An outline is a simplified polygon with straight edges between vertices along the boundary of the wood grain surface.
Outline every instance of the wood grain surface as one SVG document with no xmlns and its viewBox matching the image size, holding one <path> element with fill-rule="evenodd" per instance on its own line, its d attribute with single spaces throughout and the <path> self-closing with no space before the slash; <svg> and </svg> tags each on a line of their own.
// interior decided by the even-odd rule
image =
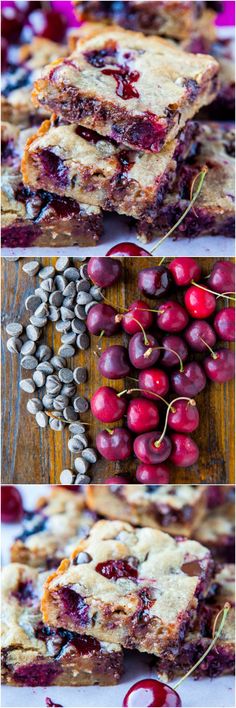
<svg viewBox="0 0 236 708">
<path fill-rule="evenodd" d="M 67 429 L 61 432 L 55 432 L 50 429 L 39 429 L 34 418 L 26 409 L 26 402 L 31 397 L 19 388 L 19 380 L 32 374 L 20 368 L 20 355 L 10 354 L 6 348 L 7 335 L 5 329 L 8 322 L 19 321 L 26 325 L 28 318 L 28 314 L 24 307 L 25 298 L 32 293 L 38 282 L 37 276 L 30 278 L 21 268 L 26 259 L 15 262 L 2 259 L 2 334 L 3 343 L 2 352 L 2 483 L 58 483 L 63 468 L 73 468 L 73 459 L 66 445 L 70 435 Z M 208 381 L 207 386 L 197 398 L 200 415 L 200 426 L 193 436 L 198 443 L 200 450 L 199 462 L 187 470 L 171 467 L 171 483 L 234 483 L 234 381 L 224 385 L 214 384 Z M 123 258 L 123 279 L 118 283 L 106 290 L 106 296 L 115 307 L 127 308 L 132 301 L 138 297 L 137 282 L 137 274 L 141 268 L 158 263 L 158 259 L 148 258 Z M 69 365 L 77 366 L 86 365 L 89 372 L 88 382 L 78 388 L 78 392 L 90 399 L 94 391 L 103 383 L 113 386 L 120 391 L 135 384 L 129 380 L 109 381 L 102 378 L 97 369 L 97 358 L 94 353 L 98 339 L 92 336 L 90 349 L 85 352 L 78 351 Z M 136 459 L 131 459 L 124 463 L 110 463 L 100 458 L 98 462 L 91 467 L 93 483 L 101 483 L 109 476 L 119 473 L 129 473 L 131 479 L 135 480 Z M 56 354 L 61 343 L 60 335 L 55 328 L 55 324 L 50 323 L 44 330 L 42 340 L 50 345 Z M 94 419 L 89 412 L 80 418 L 90 423 L 89 432 L 90 445 L 94 444 L 96 433 L 105 426 Z M 110 343 L 128 342 L 125 333 L 102 341 L 102 350 Z M 203 258 L 198 259 L 201 263 L 204 275 L 208 274 L 215 259 Z M 44 265 L 56 263 L 54 258 L 37 259 Z M 148 300 L 149 307 L 156 306 L 156 302 Z M 219 306 L 226 306 L 221 297 Z M 38 396 L 37 391 L 30 396 Z M 80 262 L 74 259 L 75 266 Z"/>
</svg>

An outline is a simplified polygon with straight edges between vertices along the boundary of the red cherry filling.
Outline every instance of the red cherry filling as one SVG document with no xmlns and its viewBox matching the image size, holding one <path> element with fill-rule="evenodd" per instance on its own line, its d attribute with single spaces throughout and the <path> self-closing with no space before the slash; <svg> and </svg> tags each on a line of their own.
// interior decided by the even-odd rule
<svg viewBox="0 0 236 708">
<path fill-rule="evenodd" d="M 116 580 L 123 577 L 131 579 L 137 579 L 138 575 L 138 572 L 136 568 L 132 566 L 129 562 L 125 560 L 120 559 L 118 560 L 109 560 L 103 563 L 98 563 L 95 570 L 102 575 L 107 578 Z"/>
<path fill-rule="evenodd" d="M 125 133 L 125 139 L 134 146 L 142 150 L 149 150 L 152 152 L 159 152 L 162 146 L 163 146 L 166 134 L 166 127 L 162 122 L 157 120 L 155 116 L 146 111 L 145 118 L 143 116 L 139 119 L 138 117 L 134 118 L 130 126 Z M 113 125 L 114 138 L 116 138 L 116 131 Z"/>
<path fill-rule="evenodd" d="M 17 590 L 11 593 L 13 597 L 15 597 L 21 605 L 26 605 L 28 606 L 32 605 L 36 596 L 33 588 L 32 581 L 24 581 L 26 582 L 21 581 L 23 582 L 19 582 Z"/>
<path fill-rule="evenodd" d="M 37 687 L 38 686 L 47 686 L 53 683 L 60 672 L 60 668 L 55 661 L 40 663 L 39 662 L 29 663 L 24 666 L 20 666 L 14 670 L 13 675 L 14 680 L 19 684 L 27 686 Z"/>
<path fill-rule="evenodd" d="M 137 82 L 140 77 L 139 71 L 130 71 L 127 65 L 112 69 L 110 68 L 105 69 L 101 69 L 103 74 L 113 76 L 117 83 L 116 94 L 121 98 L 127 100 L 133 98 L 139 98 L 139 93 L 137 89 L 133 84 L 133 83 Z"/>
<path fill-rule="evenodd" d="M 63 708 L 62 705 L 63 704 L 57 704 L 52 701 L 50 697 L 46 697 L 45 700 L 45 704 L 47 708 Z"/>
<path fill-rule="evenodd" d="M 14 523 L 21 520 L 23 516 L 23 510 L 22 499 L 20 493 L 16 487 L 9 485 L 3 485 L 1 489 L 1 518 L 2 522 L 9 523 Z"/>
<path fill-rule="evenodd" d="M 82 596 L 78 593 L 74 591 L 71 587 L 67 586 L 59 590 L 59 594 L 60 602 L 62 603 L 65 614 L 73 620 L 79 622 L 80 626 L 86 626 L 89 621 L 88 611 L 89 613 L 89 606 L 85 602 Z"/>
<path fill-rule="evenodd" d="M 61 158 L 52 150 L 45 149 L 40 152 L 40 160 L 42 165 L 43 171 L 50 184 L 51 181 L 56 182 L 60 186 L 66 187 L 68 178 L 68 169 Z"/>
<path fill-rule="evenodd" d="M 123 707 L 133 708 L 166 707 L 181 707 L 182 705 L 180 698 L 176 691 L 166 684 L 154 679 L 144 679 L 137 682 L 129 689 L 124 698 Z"/>
</svg>

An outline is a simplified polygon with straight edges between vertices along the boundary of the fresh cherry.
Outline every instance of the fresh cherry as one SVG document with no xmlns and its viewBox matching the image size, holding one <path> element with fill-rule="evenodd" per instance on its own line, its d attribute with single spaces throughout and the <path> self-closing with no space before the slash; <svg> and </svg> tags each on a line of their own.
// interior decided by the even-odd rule
<svg viewBox="0 0 236 708">
<path fill-rule="evenodd" d="M 121 264 L 119 260 L 114 258 L 111 262 L 110 257 L 90 257 L 88 264 L 88 275 L 91 280 L 95 284 L 100 287 L 108 287 L 118 281 L 121 276 L 122 270 Z"/>
<path fill-rule="evenodd" d="M 225 341 L 235 341 L 235 311 L 233 307 L 228 307 L 224 308 L 217 313 L 214 319 L 214 328 L 219 338 Z"/>
<path fill-rule="evenodd" d="M 178 395 L 183 396 L 189 396 L 191 397 L 196 395 L 204 389 L 206 384 L 206 377 L 203 369 L 199 363 L 193 361 L 184 365 L 184 372 L 176 371 L 171 374 L 171 384 L 172 388 Z"/>
<path fill-rule="evenodd" d="M 170 481 L 170 472 L 165 464 L 161 464 L 153 465 L 145 463 L 140 463 L 136 470 L 136 477 L 137 481 L 143 484 L 168 484 Z"/>
<path fill-rule="evenodd" d="M 215 263 L 208 279 L 208 284 L 211 289 L 219 293 L 233 293 L 235 290 L 235 267 L 233 262 L 227 261 L 219 261 Z"/>
<path fill-rule="evenodd" d="M 4 72 L 5 71 L 7 67 L 8 55 L 8 44 L 7 40 L 3 37 L 2 36 L 1 43 L 1 62 L 2 72 Z"/>
<path fill-rule="evenodd" d="M 127 477 L 126 477 L 118 475 L 111 477 L 107 478 L 104 482 L 105 484 L 109 484 L 113 485 L 116 484 L 118 485 L 123 484 L 127 484 L 128 480 L 129 481 Z"/>
<path fill-rule="evenodd" d="M 120 326 L 119 322 L 116 322 L 117 311 L 111 306 L 101 303 L 96 304 L 89 311 L 86 322 L 88 329 L 90 333 L 96 335 L 100 335 L 103 331 L 106 336 L 110 336 L 114 334 L 119 330 Z"/>
<path fill-rule="evenodd" d="M 23 516 L 23 508 L 21 495 L 16 486 L 10 485 L 3 485 L 1 488 L 1 518 L 2 522 L 9 523 L 15 523 L 21 520 Z"/>
<path fill-rule="evenodd" d="M 171 407 L 168 417 L 168 426 L 176 431 L 186 433 L 190 433 L 197 429 L 199 422 L 199 413 L 196 404 L 192 404 L 190 401 L 182 400 L 178 400 L 173 403 L 173 407 Z"/>
<path fill-rule="evenodd" d="M 17 7 L 11 6 L 6 6 L 1 8 L 1 33 L 4 38 L 8 40 L 9 43 L 13 43 L 17 41 L 21 32 L 24 20 L 24 14 Z"/>
<path fill-rule="evenodd" d="M 176 691 L 166 684 L 154 679 L 144 679 L 133 684 L 124 697 L 123 706 L 125 708 L 148 708 L 153 707 L 157 708 L 162 707 L 181 707 L 182 705 L 180 698 Z"/>
<path fill-rule="evenodd" d="M 152 312 L 148 311 L 147 303 L 141 300 L 136 300 L 130 305 L 127 313 L 123 316 L 121 321 L 122 327 L 128 334 L 132 335 L 140 331 L 139 322 L 146 331 L 152 326 L 153 320 L 153 316 Z"/>
<path fill-rule="evenodd" d="M 170 438 L 172 445 L 172 450 L 170 456 L 170 461 L 178 467 L 188 467 L 194 464 L 198 460 L 199 454 L 199 449 L 197 445 L 194 440 L 190 437 L 186 435 L 178 433 L 170 434 Z"/>
<path fill-rule="evenodd" d="M 191 317 L 199 319 L 203 319 L 211 316 L 211 314 L 215 311 L 216 305 L 216 299 L 214 295 L 206 290 L 204 290 L 197 286 L 193 285 L 189 287 L 185 293 L 184 298 L 185 305 Z"/>
<path fill-rule="evenodd" d="M 207 375 L 211 380 L 220 383 L 224 383 L 234 378 L 235 370 L 235 360 L 234 353 L 228 349 L 224 349 L 222 348 L 216 352 L 214 357 L 211 355 L 205 358 L 203 362 L 204 368 Z"/>
<path fill-rule="evenodd" d="M 130 430 L 136 433 L 142 433 L 150 431 L 156 429 L 159 422 L 159 414 L 157 406 L 154 402 L 144 398 L 139 397 L 134 399 L 129 402 L 127 410 L 127 425 Z"/>
<path fill-rule="evenodd" d="M 131 370 L 129 361 L 128 356 L 128 352 L 126 348 L 121 345 L 112 345 L 105 349 L 101 355 L 98 364 L 98 368 L 101 374 L 105 377 L 109 379 L 118 379 L 123 378 L 129 375 Z"/>
<path fill-rule="evenodd" d="M 211 325 L 207 322 L 203 320 L 196 320 L 191 322 L 185 331 L 184 335 L 187 342 L 191 349 L 198 352 L 207 351 L 207 345 L 211 347 L 215 345 L 216 340 L 216 336 L 214 331 Z"/>
<path fill-rule="evenodd" d="M 158 345 L 157 341 L 152 335 L 148 334 L 145 341 L 143 331 L 137 333 L 132 336 L 129 342 L 129 349 L 128 347 L 130 361 L 133 366 L 138 369 L 145 369 L 149 365 L 151 366 L 156 363 L 160 355 L 160 351 L 156 348 Z M 153 348 L 147 357 L 145 357 L 145 353 L 151 348 Z"/>
<path fill-rule="evenodd" d="M 161 431 L 152 431 L 154 432 L 145 433 L 135 438 L 134 445 L 134 451 L 137 458 L 142 462 L 150 464 L 156 464 L 164 461 L 170 456 L 171 448 L 171 444 L 170 439 L 166 436 L 164 436 L 159 446 L 159 447 L 155 445 L 158 441 L 161 436 Z"/>
<path fill-rule="evenodd" d="M 101 456 L 108 460 L 112 461 L 125 460 L 131 456 L 132 452 L 132 445 L 133 443 L 131 433 L 125 428 L 115 428 L 111 431 L 103 430 L 97 434 L 96 439 L 96 446 Z"/>
<path fill-rule="evenodd" d="M 91 404 L 91 411 L 94 417 L 103 422 L 107 423 L 111 423 L 116 421 L 122 418 L 126 410 L 127 404 L 125 397 L 119 397 L 115 389 L 107 386 L 102 386 L 94 393 L 91 399 L 90 406 Z"/>
<path fill-rule="evenodd" d="M 160 396 L 165 396 L 169 389 L 169 380 L 166 373 L 160 369 L 156 368 L 150 368 L 140 371 L 138 379 L 139 386 L 142 391 L 142 394 L 147 398 L 157 400 L 156 393 Z"/>
<path fill-rule="evenodd" d="M 162 354 L 161 362 L 164 367 L 170 368 L 179 364 L 181 359 L 183 363 L 188 358 L 188 350 L 186 345 L 184 341 L 180 336 L 176 335 L 168 335 L 162 339 L 162 346 L 167 349 Z"/>
<path fill-rule="evenodd" d="M 142 269 L 144 270 L 139 271 L 138 278 L 138 288 L 141 292 L 144 295 L 151 298 L 156 297 L 160 297 L 165 294 L 169 291 L 172 284 L 172 279 L 168 269 L 163 265 Z"/>
<path fill-rule="evenodd" d="M 116 256 L 125 257 L 146 256 L 151 256 L 150 252 L 135 244 L 131 242 L 123 242 L 112 247 L 106 254 L 108 256 Z"/>
<path fill-rule="evenodd" d="M 157 324 L 159 328 L 165 331 L 170 332 L 178 332 L 182 330 L 187 326 L 189 318 L 187 313 L 185 309 L 177 302 L 171 300 L 167 300 L 166 302 L 161 304 L 160 308 L 161 312 L 157 316 Z"/>
<path fill-rule="evenodd" d="M 193 258 L 187 257 L 180 257 L 175 259 L 169 264 L 168 268 L 171 272 L 173 278 L 175 282 L 178 286 L 185 286 L 190 284 L 192 280 L 196 281 L 200 280 L 201 274 L 201 269 L 197 262 Z"/>
<path fill-rule="evenodd" d="M 34 35 L 46 38 L 52 41 L 59 42 L 63 40 L 65 34 L 67 23 L 64 14 L 53 10 L 35 10 L 28 15 L 27 24 L 32 31 L 33 35 Z"/>
</svg>

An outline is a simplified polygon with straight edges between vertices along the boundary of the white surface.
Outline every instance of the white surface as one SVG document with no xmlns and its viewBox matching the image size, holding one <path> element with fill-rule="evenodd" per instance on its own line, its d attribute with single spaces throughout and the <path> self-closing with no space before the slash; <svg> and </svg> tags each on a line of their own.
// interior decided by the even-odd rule
<svg viewBox="0 0 236 708">
<path fill-rule="evenodd" d="M 148 663 L 147 655 L 145 655 L 145 665 L 141 654 L 130 654 L 125 661 L 125 673 L 119 685 L 114 687 L 101 687 L 65 688 L 61 687 L 35 688 L 24 688 L 2 687 L 2 708 L 26 708 L 45 707 L 45 699 L 48 695 L 55 703 L 59 703 L 65 708 L 121 708 L 124 696 L 131 685 L 142 678 L 156 678 L 155 672 L 152 671 Z M 196 681 L 189 679 L 184 682 L 178 691 L 182 701 L 183 708 L 230 708 L 234 707 L 234 679 L 231 675 L 213 680 L 207 679 Z M 13 539 L 20 532 L 20 525 L 10 525 L 2 524 L 2 549 L 3 564 L 9 561 L 9 548 Z M 46 492 L 48 487 L 44 485 L 27 486 L 18 485 L 23 497 L 25 509 L 32 509 L 36 498 Z"/>
</svg>

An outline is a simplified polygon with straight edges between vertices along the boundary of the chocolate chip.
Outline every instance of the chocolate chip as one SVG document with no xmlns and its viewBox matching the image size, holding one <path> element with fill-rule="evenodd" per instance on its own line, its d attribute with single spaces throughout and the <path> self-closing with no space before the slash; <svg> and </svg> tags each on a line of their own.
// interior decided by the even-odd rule
<svg viewBox="0 0 236 708">
<path fill-rule="evenodd" d="M 185 562 L 181 567 L 181 570 L 186 574 L 191 577 L 194 576 L 198 576 L 201 574 L 201 570 L 202 571 L 200 562 L 196 560 L 192 560 L 194 561 Z"/>
</svg>

